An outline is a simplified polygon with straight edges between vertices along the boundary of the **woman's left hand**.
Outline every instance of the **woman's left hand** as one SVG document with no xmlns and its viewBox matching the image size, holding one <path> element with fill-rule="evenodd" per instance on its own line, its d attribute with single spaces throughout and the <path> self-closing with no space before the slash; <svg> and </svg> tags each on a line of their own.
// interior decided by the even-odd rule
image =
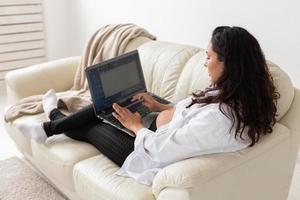
<svg viewBox="0 0 300 200">
<path fill-rule="evenodd" d="M 132 113 L 129 109 L 121 107 L 116 103 L 114 103 L 113 106 L 115 112 L 112 113 L 115 118 L 126 128 L 132 131 L 136 134 L 138 131 L 139 130 L 144 127 L 142 123 L 142 119 L 139 113 Z"/>
</svg>

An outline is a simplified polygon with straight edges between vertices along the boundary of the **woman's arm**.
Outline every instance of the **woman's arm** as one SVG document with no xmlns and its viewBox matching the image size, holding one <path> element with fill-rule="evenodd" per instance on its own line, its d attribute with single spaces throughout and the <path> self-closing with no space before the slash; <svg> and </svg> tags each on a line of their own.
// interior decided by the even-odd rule
<svg viewBox="0 0 300 200">
<path fill-rule="evenodd" d="M 142 127 L 136 134 L 135 147 L 137 151 L 146 153 L 153 161 L 164 162 L 168 163 L 194 156 L 214 153 L 227 152 L 238 150 L 246 147 L 249 143 L 241 143 L 234 139 L 234 135 L 230 134 L 229 132 L 231 125 L 231 121 L 227 118 L 216 108 L 216 109 L 199 113 L 197 116 L 193 117 L 190 121 L 180 128 L 176 129 L 169 128 L 166 130 L 156 131 L 155 134 L 150 130 Z"/>
<path fill-rule="evenodd" d="M 167 110 L 175 107 L 173 106 L 175 105 L 169 104 L 160 104 L 159 107 L 159 112 L 161 112 L 165 110 Z"/>
<path fill-rule="evenodd" d="M 112 113 L 115 118 L 122 123 L 123 126 L 132 131 L 136 134 L 140 129 L 144 128 L 141 117 L 139 113 L 132 113 L 129 109 L 121 107 L 116 103 L 114 103 L 113 106 L 115 112 Z M 158 103 L 156 109 L 156 110 L 161 111 L 168 109 L 176 109 L 170 104 L 166 105 L 156 102 Z"/>
</svg>

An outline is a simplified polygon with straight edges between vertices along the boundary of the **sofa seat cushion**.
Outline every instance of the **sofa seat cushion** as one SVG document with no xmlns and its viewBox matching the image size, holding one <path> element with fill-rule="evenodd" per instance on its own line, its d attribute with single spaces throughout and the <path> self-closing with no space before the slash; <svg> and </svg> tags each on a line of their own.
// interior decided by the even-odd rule
<svg viewBox="0 0 300 200">
<path fill-rule="evenodd" d="M 99 151 L 93 146 L 85 142 L 74 140 L 62 134 L 49 137 L 45 144 L 40 144 L 33 141 L 31 142 L 32 150 L 32 155 L 34 160 L 42 172 L 48 176 L 56 180 L 67 188 L 74 191 L 73 176 L 73 168 L 76 163 L 99 154 Z"/>
<path fill-rule="evenodd" d="M 112 199 L 141 200 L 150 200 L 154 199 L 152 192 L 151 187 L 141 184 L 137 182 L 132 178 L 120 176 L 113 174 L 120 168 L 102 154 L 96 156 L 80 162 L 75 165 L 74 170 L 74 182 L 76 191 L 79 195 L 81 199 L 86 200 Z"/>
<path fill-rule="evenodd" d="M 15 126 L 19 123 L 41 123 L 46 120 L 44 112 L 40 114 L 32 115 L 26 115 L 15 120 L 13 122 L 5 123 L 5 127 L 10 136 L 16 143 L 21 152 L 25 154 L 30 156 L 38 166 L 39 169 L 44 173 L 65 186 L 70 189 L 74 191 L 73 177 L 73 167 L 76 163 L 80 161 L 94 156 L 100 152 L 93 146 L 85 142 L 77 141 L 70 138 L 64 135 L 64 134 L 52 136 L 53 137 L 48 138 L 45 144 L 39 144 L 34 141 L 29 139 L 22 134 Z"/>
</svg>

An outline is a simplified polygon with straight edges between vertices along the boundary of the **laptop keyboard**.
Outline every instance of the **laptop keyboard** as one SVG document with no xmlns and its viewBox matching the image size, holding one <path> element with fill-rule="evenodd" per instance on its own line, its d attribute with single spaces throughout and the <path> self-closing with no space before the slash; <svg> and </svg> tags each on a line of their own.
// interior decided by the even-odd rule
<svg viewBox="0 0 300 200">
<path fill-rule="evenodd" d="M 142 118 L 149 114 L 151 112 L 148 107 L 147 107 L 144 105 L 140 103 L 141 104 L 136 104 L 132 106 L 130 106 L 129 110 L 134 113 L 137 112 L 141 115 Z M 106 120 L 111 122 L 115 125 L 120 128 L 124 128 L 124 126 L 112 115 L 110 115 L 106 117 Z"/>
<path fill-rule="evenodd" d="M 120 128 L 124 128 L 124 126 L 112 115 L 110 115 L 110 116 L 106 118 L 106 120 L 112 123 L 118 127 Z"/>
<path fill-rule="evenodd" d="M 151 112 L 149 108 L 144 105 L 140 104 L 136 104 L 132 106 L 129 108 L 130 111 L 134 113 L 134 112 L 138 112 L 141 116 L 142 118 L 149 114 Z"/>
<path fill-rule="evenodd" d="M 142 118 L 151 113 L 150 109 L 146 106 L 141 103 L 137 103 L 132 105 L 127 108 L 132 112 L 134 113 L 137 112 L 141 115 Z M 106 118 L 106 120 L 111 122 L 112 123 L 116 126 L 122 129 L 124 126 L 112 115 L 108 115 Z M 170 102 L 161 98 L 158 96 L 151 93 L 149 94 L 157 101 L 163 104 L 169 104 Z M 121 106 L 124 106 L 127 104 L 132 103 L 129 99 L 128 102 L 123 103 L 123 105 L 121 103 Z"/>
</svg>

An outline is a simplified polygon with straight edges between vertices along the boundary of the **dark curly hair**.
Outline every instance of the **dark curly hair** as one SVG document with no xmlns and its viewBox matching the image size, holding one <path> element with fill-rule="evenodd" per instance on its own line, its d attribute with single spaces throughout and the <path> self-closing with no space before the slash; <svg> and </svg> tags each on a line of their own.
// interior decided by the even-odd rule
<svg viewBox="0 0 300 200">
<path fill-rule="evenodd" d="M 217 59 L 224 63 L 224 71 L 220 77 L 211 87 L 197 93 L 193 93 L 192 102 L 187 108 L 198 102 L 204 105 L 212 103 L 220 103 L 219 110 L 232 121 L 232 125 L 230 131 L 235 127 L 235 139 L 238 135 L 242 140 L 246 139 L 242 136 L 246 133 L 251 142 L 249 146 L 253 146 L 262 136 L 273 131 L 273 126 L 276 122 L 277 110 L 276 106 L 279 95 L 274 85 L 273 80 L 266 63 L 265 57 L 257 40 L 246 30 L 240 27 L 219 26 L 213 31 L 211 40 L 212 50 L 217 53 Z M 213 90 L 219 90 L 216 96 L 206 95 L 206 93 Z M 229 112 L 224 110 L 224 104 L 230 107 Z"/>
</svg>

